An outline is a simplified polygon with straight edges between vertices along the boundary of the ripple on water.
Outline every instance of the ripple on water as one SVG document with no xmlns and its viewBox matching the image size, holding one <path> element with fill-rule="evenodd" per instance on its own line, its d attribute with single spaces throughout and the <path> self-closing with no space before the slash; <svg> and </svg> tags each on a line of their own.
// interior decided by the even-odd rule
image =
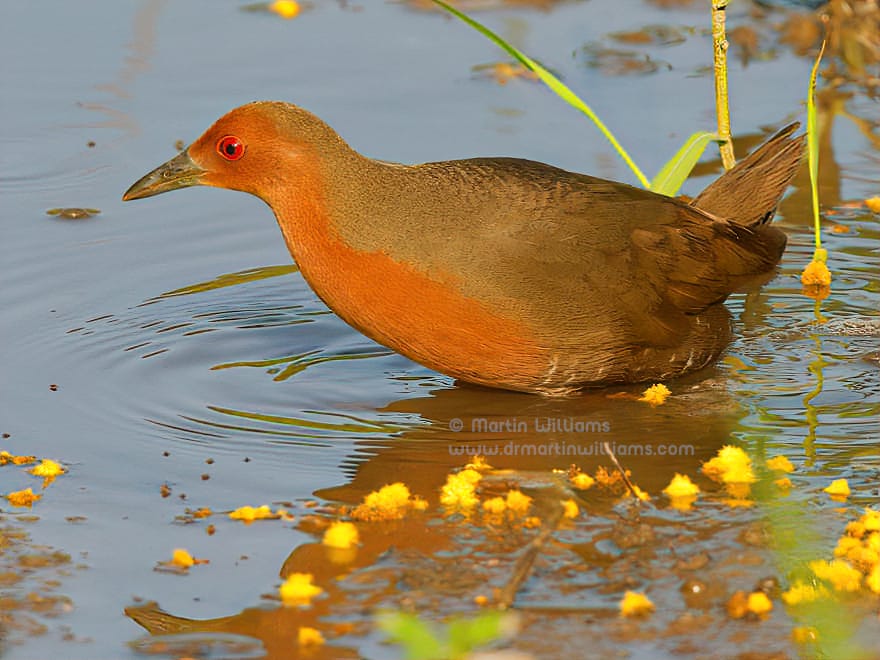
<svg viewBox="0 0 880 660">
<path fill-rule="evenodd" d="M 164 293 L 119 314 L 108 314 L 93 318 L 67 330 L 83 340 L 82 352 L 103 372 L 111 374 L 107 387 L 125 386 L 128 401 L 134 408 L 132 418 L 148 422 L 153 435 L 180 440 L 234 445 L 257 439 L 264 445 L 293 445 L 324 446 L 333 442 L 391 436 L 414 424 L 413 416 L 377 412 L 389 399 L 398 398 L 403 388 L 395 376 L 410 377 L 424 370 L 357 334 L 317 301 L 292 265 L 249 269 Z M 375 387 L 363 388 L 369 379 L 379 379 Z"/>
</svg>

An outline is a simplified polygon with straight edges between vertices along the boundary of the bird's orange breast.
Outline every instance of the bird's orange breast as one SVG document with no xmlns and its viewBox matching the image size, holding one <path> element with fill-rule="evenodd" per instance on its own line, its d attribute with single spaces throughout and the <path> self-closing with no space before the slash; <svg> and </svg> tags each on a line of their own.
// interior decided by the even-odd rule
<svg viewBox="0 0 880 660">
<path fill-rule="evenodd" d="M 462 294 L 454 274 L 446 272 L 425 273 L 415 264 L 402 262 L 383 252 L 362 252 L 346 244 L 334 227 L 319 197 L 306 194 L 307 203 L 299 202 L 296 213 L 276 213 L 289 249 L 305 279 L 326 304 L 345 321 L 372 339 L 434 370 L 471 382 L 489 386 L 532 391 L 540 387 L 551 364 L 548 350 L 538 342 L 531 328 L 522 321 L 493 312 L 485 303 Z"/>
</svg>

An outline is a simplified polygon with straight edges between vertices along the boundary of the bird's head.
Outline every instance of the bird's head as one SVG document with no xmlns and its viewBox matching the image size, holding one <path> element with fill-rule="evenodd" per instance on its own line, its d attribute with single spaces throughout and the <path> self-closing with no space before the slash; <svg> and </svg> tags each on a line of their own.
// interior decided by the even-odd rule
<svg viewBox="0 0 880 660">
<path fill-rule="evenodd" d="M 219 119 L 200 137 L 181 153 L 141 178 L 124 193 L 123 201 L 139 199 L 190 186 L 203 185 L 242 191 L 258 196 L 271 205 L 277 194 L 294 194 L 299 182 L 308 190 L 327 162 L 356 155 L 328 125 L 307 111 L 288 103 L 263 101 L 248 104 L 234 109 Z"/>
</svg>

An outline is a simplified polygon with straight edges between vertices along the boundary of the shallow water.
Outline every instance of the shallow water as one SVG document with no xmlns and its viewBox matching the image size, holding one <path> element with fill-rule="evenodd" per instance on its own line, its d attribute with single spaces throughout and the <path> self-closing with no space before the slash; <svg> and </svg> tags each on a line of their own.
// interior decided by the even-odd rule
<svg viewBox="0 0 880 660">
<path fill-rule="evenodd" d="M 322 548 L 306 502 L 357 504 L 369 491 L 399 479 L 436 507 L 439 485 L 478 448 L 541 502 L 554 468 L 611 466 L 598 444 L 608 440 L 636 483 L 658 503 L 641 514 L 613 498 L 584 499 L 589 515 L 558 531 L 515 602 L 523 617 L 512 647 L 543 657 L 571 657 L 592 644 L 596 653 L 723 655 L 758 649 L 798 654 L 788 633 L 811 618 L 778 602 L 765 622 L 731 621 L 723 613 L 728 594 L 773 574 L 786 586 L 803 561 L 829 557 L 846 522 L 880 499 L 878 215 L 848 204 L 879 193 L 876 103 L 856 84 L 827 102 L 868 123 L 875 140 L 839 112 L 823 154 L 822 195 L 829 209 L 824 236 L 835 278 L 831 295 L 819 304 L 802 294 L 798 276 L 813 252 L 806 171 L 801 174 L 777 221 L 790 238 L 778 276 L 761 289 L 730 298 L 737 338 L 718 367 L 670 384 L 674 397 L 658 408 L 608 394 L 640 393 L 638 386 L 558 401 L 462 386 L 371 343 L 323 307 L 292 265 L 270 211 L 256 199 L 228 191 L 195 189 L 124 205 L 118 199 L 130 183 L 174 154 L 174 141 L 189 142 L 226 109 L 257 98 L 289 99 L 321 115 L 359 150 L 377 158 L 407 162 L 485 155 L 515 155 L 631 182 L 630 176 L 587 122 L 535 83 L 517 79 L 502 85 L 473 73 L 470 67 L 502 59 L 494 47 L 459 23 L 404 4 L 319 2 L 292 21 L 240 10 L 238 2 L 136 3 L 7 4 L 4 14 L 2 88 L 0 307 L 0 450 L 56 459 L 70 467 L 30 510 L 2 506 L 2 523 L 30 533 L 22 553 L 48 546 L 70 555 L 70 563 L 30 570 L 0 594 L 64 594 L 56 609 L 21 608 L 12 623 L 0 619 L 0 654 L 9 658 L 125 658 L 148 652 L 145 629 L 196 633 L 205 657 L 292 657 L 297 626 L 316 625 L 335 646 L 316 657 L 390 657 L 370 619 L 375 607 L 413 607 L 429 618 L 474 611 L 473 595 L 504 582 L 513 555 L 530 539 L 528 530 L 473 527 L 438 514 L 368 529 L 355 568 L 343 570 L 316 556 Z M 660 9 L 648 3 L 598 0 L 481 12 L 477 15 L 558 72 L 608 120 L 646 171 L 654 173 L 692 130 L 711 129 L 714 114 L 703 6 Z M 753 507 L 731 508 L 718 497 L 682 514 L 665 506 L 659 493 L 676 471 L 692 475 L 723 445 L 734 442 L 746 447 L 755 461 L 782 453 L 796 465 L 788 498 L 764 493 Z M 776 126 L 801 115 L 811 61 L 775 44 L 774 57 L 731 62 L 732 115 L 740 154 Z M 611 34 L 647 25 L 675 26 L 685 39 L 629 48 L 665 63 L 650 74 L 613 74 L 590 59 Z M 347 574 L 314 609 L 302 612 L 264 599 L 290 570 L 306 570 L 323 579 Z M 876 598 L 862 596 L 840 606 L 849 648 L 880 648 Z M 286 503 L 298 520 L 240 524 L 223 517 L 185 524 L 175 518 L 204 505 L 217 512 L 264 503 Z M 689 607 L 679 593 L 683 572 L 674 559 L 705 554 L 712 560 L 696 573 L 717 587 L 705 607 Z M 629 587 L 648 591 L 659 611 L 641 625 L 617 619 L 617 601 Z M 182 576 L 152 570 L 179 546 L 211 561 Z M 40 483 L 19 469 L 1 466 L 0 494 Z M 820 489 L 844 476 L 854 492 L 845 506 L 830 500 Z M 54 207 L 99 207 L 92 218 L 64 219 L 44 213 Z M 618 528 L 645 524 L 652 538 L 627 547 Z M 694 194 L 719 171 L 713 162 L 683 192 Z M 746 7 L 730 9 L 732 25 L 749 23 Z M 547 425 L 579 423 L 584 430 L 547 430 Z M 197 652 L 182 643 L 159 657 Z M 25 627 L 22 617 L 47 625 L 43 631 Z M 759 527 L 766 542 L 744 542 Z"/>
</svg>

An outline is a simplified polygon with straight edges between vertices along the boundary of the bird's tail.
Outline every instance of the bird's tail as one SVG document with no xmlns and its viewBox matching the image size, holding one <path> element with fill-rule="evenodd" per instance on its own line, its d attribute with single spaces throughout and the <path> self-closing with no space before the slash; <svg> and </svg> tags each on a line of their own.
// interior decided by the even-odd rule
<svg viewBox="0 0 880 660">
<path fill-rule="evenodd" d="M 759 226 L 771 220 L 781 197 L 793 178 L 801 161 L 805 146 L 804 136 L 791 135 L 801 126 L 797 121 L 783 128 L 766 142 L 703 190 L 690 204 L 719 217 L 750 227 Z"/>
</svg>

